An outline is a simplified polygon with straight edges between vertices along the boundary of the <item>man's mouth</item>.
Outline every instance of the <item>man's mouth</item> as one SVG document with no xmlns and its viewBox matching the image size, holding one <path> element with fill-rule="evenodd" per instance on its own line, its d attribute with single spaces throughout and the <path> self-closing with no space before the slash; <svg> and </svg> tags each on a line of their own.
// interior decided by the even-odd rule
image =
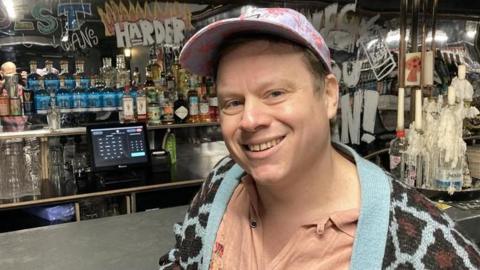
<svg viewBox="0 0 480 270">
<path fill-rule="evenodd" d="M 285 137 L 280 137 L 282 138 L 277 138 L 269 141 L 258 144 L 252 144 L 244 145 L 245 148 L 250 151 L 254 152 L 258 152 L 267 150 L 275 146 L 281 142 L 284 138 Z"/>
</svg>

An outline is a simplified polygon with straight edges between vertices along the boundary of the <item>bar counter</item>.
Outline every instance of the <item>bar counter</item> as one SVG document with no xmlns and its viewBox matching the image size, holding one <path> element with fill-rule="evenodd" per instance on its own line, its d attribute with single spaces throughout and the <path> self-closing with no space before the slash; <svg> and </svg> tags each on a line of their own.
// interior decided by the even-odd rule
<svg viewBox="0 0 480 270">
<path fill-rule="evenodd" d="M 47 270 L 61 270 L 65 269 L 74 270 L 97 269 L 110 270 L 133 269 L 137 270 L 158 269 L 158 257 L 174 245 L 173 224 L 183 220 L 187 206 L 174 207 L 131 214 L 83 221 L 24 230 L 0 234 L 0 269 L 5 270 L 28 270 L 32 269 Z"/>
</svg>

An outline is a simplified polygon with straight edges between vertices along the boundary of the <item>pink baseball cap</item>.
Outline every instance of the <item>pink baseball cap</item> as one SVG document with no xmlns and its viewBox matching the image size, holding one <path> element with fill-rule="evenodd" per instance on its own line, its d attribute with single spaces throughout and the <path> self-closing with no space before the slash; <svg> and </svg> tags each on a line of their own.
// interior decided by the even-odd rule
<svg viewBox="0 0 480 270">
<path fill-rule="evenodd" d="M 258 8 L 252 9 L 236 18 L 231 18 L 217 21 L 203 28 L 197 32 L 187 41 L 182 50 L 179 59 L 182 66 L 186 69 L 195 74 L 203 76 L 213 76 L 214 68 L 219 47 L 224 41 L 233 35 L 239 33 L 263 33 L 281 37 L 308 48 L 321 60 L 328 72 L 332 72 L 330 54 L 329 50 L 322 36 L 307 19 L 304 15 L 294 10 L 286 8 Z"/>
</svg>

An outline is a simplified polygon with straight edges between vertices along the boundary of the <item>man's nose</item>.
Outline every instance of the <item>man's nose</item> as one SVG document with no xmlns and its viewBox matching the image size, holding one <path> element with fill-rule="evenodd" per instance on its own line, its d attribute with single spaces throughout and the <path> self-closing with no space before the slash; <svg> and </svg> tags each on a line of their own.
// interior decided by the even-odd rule
<svg viewBox="0 0 480 270">
<path fill-rule="evenodd" d="M 244 109 L 241 120 L 240 124 L 240 128 L 245 131 L 254 132 L 260 129 L 268 126 L 271 122 L 271 115 L 267 106 L 260 101 L 251 99 L 252 100 L 246 100 L 244 105 Z"/>
</svg>

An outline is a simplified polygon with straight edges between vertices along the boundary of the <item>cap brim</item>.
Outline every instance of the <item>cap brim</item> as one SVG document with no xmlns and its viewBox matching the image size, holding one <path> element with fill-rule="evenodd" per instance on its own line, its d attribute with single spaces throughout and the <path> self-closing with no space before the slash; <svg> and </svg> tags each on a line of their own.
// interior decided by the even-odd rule
<svg viewBox="0 0 480 270">
<path fill-rule="evenodd" d="M 233 18 L 216 22 L 205 27 L 193 35 L 184 46 L 181 52 L 179 60 L 181 65 L 190 72 L 202 76 L 212 76 L 215 63 L 219 48 L 224 41 L 235 34 L 252 32 L 253 33 L 263 33 L 281 37 L 303 46 L 310 48 L 329 71 L 329 64 L 325 63 L 322 56 L 318 55 L 315 49 L 311 47 L 308 41 L 299 34 L 283 25 L 270 22 L 248 19 Z"/>
</svg>

